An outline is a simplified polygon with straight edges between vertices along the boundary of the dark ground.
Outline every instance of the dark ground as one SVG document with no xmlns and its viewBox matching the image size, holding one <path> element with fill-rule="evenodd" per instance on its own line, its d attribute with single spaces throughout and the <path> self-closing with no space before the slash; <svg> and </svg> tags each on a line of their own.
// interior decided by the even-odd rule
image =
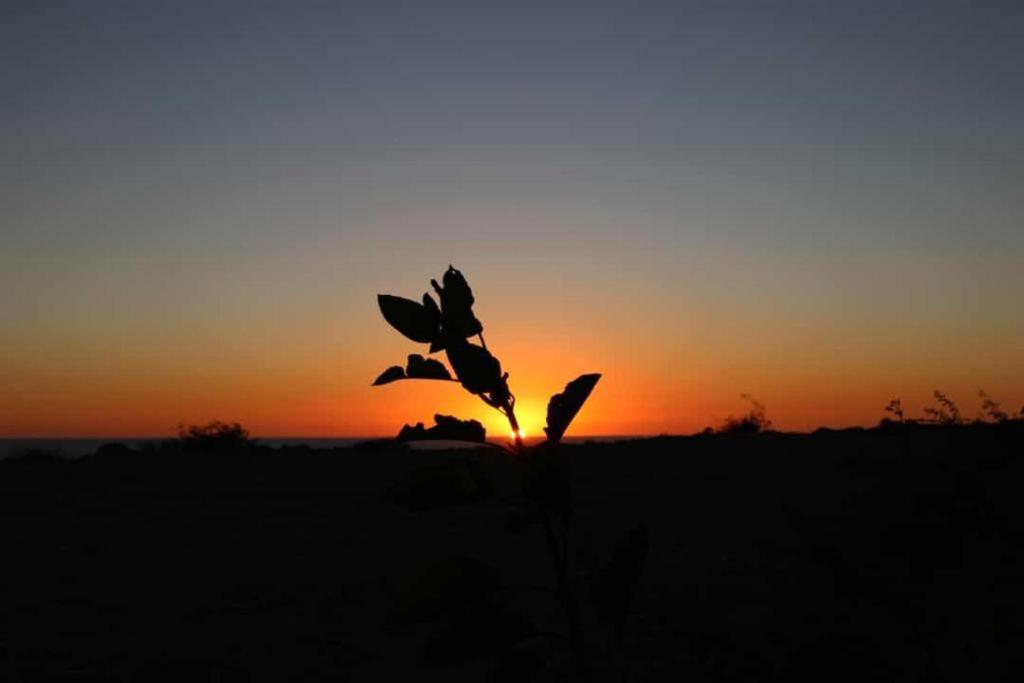
<svg viewBox="0 0 1024 683">
<path fill-rule="evenodd" d="M 68 463 L 39 457 L 0 462 L 0 681 L 102 679 L 120 681 L 377 680 L 564 680 L 571 669 L 560 604 L 536 586 L 552 586 L 552 569 L 538 527 L 511 534 L 506 528 L 510 504 L 520 503 L 519 466 L 497 452 L 407 452 L 395 450 L 255 451 L 246 455 L 112 452 Z M 641 523 L 649 531 L 650 549 L 637 586 L 619 656 L 609 654 L 609 637 L 592 610 L 584 609 L 588 658 L 596 680 L 604 680 L 616 657 L 628 663 L 628 680 L 746 681 L 839 680 L 961 681 L 1024 680 L 1024 431 L 1020 422 L 1003 425 L 670 438 L 568 447 L 575 501 L 572 555 L 581 582 L 600 567 L 623 532 Z M 427 566 L 457 555 L 495 566 L 505 587 L 496 592 L 543 633 L 526 640 L 486 624 L 451 634 L 444 621 L 409 624 L 410 586 Z M 478 493 L 480 470 L 494 482 L 496 493 L 478 502 L 413 511 L 382 495 L 411 471 L 452 462 L 465 490 Z M 491 654 L 472 657 L 489 637 Z"/>
</svg>

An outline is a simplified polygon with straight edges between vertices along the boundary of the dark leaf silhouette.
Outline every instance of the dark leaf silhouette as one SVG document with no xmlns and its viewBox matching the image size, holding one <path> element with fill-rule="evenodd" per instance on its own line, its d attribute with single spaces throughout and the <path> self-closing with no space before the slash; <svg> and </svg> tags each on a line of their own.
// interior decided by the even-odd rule
<svg viewBox="0 0 1024 683">
<path fill-rule="evenodd" d="M 373 386 L 383 385 L 406 378 L 404 369 L 400 366 L 391 366 L 381 373 L 373 383 Z"/>
<path fill-rule="evenodd" d="M 374 382 L 374 386 L 381 385 L 404 379 L 419 379 L 452 380 L 450 373 L 444 365 L 438 361 L 431 359 L 426 359 L 418 354 L 409 354 L 407 361 L 407 365 L 404 370 L 399 366 L 392 366 L 385 370 Z"/>
<path fill-rule="evenodd" d="M 441 320 L 441 311 L 433 297 L 427 291 L 423 296 L 423 305 L 429 315 L 435 320 Z"/>
<path fill-rule="evenodd" d="M 589 396 L 601 376 L 599 373 L 583 375 L 568 383 L 562 393 L 553 395 L 549 402 L 547 412 L 547 425 L 545 431 L 550 441 L 556 443 L 560 442 L 569 425 Z"/>
<path fill-rule="evenodd" d="M 635 586 L 638 580 L 649 546 L 648 533 L 644 527 L 638 527 L 629 531 L 618 543 L 608 564 L 599 575 L 592 590 L 594 603 L 601 618 L 612 627 L 617 636 L 621 633 L 624 627 Z"/>
<path fill-rule="evenodd" d="M 439 329 L 440 320 L 436 315 L 436 305 L 432 309 L 417 302 L 407 299 L 390 295 L 378 295 L 378 303 L 382 313 L 387 322 L 409 339 L 422 343 L 430 343 L 436 339 Z"/>
<path fill-rule="evenodd" d="M 475 420 L 461 420 L 452 416 L 437 414 L 434 418 L 436 425 L 430 428 L 424 428 L 423 423 L 418 423 L 414 426 L 404 425 L 397 438 L 400 441 L 433 440 L 452 440 L 486 443 L 486 431 L 482 424 Z"/>
<path fill-rule="evenodd" d="M 447 369 L 441 362 L 431 359 L 426 359 L 422 356 L 417 354 L 409 354 L 407 361 L 406 374 L 409 379 L 433 379 L 448 380 L 452 379 L 450 374 Z"/>
<path fill-rule="evenodd" d="M 424 293 L 423 300 L 423 304 L 429 315 L 433 316 L 433 319 L 440 321 L 442 316 L 440 309 L 432 296 L 428 293 Z M 430 343 L 429 353 L 433 354 L 445 348 L 444 337 L 444 333 L 436 335 Z"/>
<path fill-rule="evenodd" d="M 501 368 L 500 363 L 487 349 L 470 343 L 460 338 L 452 338 L 447 347 L 447 356 L 459 380 L 466 389 L 472 393 L 479 394 L 495 391 L 502 383 Z"/>
<path fill-rule="evenodd" d="M 441 299 L 442 329 L 447 333 L 465 338 L 481 334 L 483 329 L 482 325 L 472 312 L 472 307 L 474 300 L 471 289 L 462 273 L 450 266 L 443 276 L 443 286 L 438 284 L 436 280 L 430 281 Z"/>
</svg>

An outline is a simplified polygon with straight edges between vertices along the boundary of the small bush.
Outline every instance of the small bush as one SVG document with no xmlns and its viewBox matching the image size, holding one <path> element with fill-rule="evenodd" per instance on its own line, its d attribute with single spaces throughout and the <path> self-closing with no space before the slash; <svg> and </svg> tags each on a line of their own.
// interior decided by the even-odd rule
<svg viewBox="0 0 1024 683">
<path fill-rule="evenodd" d="M 747 394 L 741 394 L 740 398 L 748 402 L 751 407 L 747 413 L 738 417 L 730 416 L 725 419 L 724 424 L 718 429 L 719 433 L 730 434 L 756 433 L 770 429 L 772 422 L 767 418 L 765 406 Z"/>
<path fill-rule="evenodd" d="M 1007 412 L 1001 408 L 1001 404 L 993 399 L 983 390 L 979 390 L 979 396 L 981 400 L 981 411 L 979 415 L 979 421 L 989 421 L 999 423 L 1007 422 L 1010 418 Z"/>
<path fill-rule="evenodd" d="M 925 407 L 924 412 L 926 416 L 925 421 L 943 425 L 951 425 L 962 424 L 963 420 L 959 409 L 955 402 L 941 391 L 935 390 L 933 394 L 939 407 Z"/>
<path fill-rule="evenodd" d="M 236 422 L 230 424 L 218 421 L 214 421 L 204 425 L 198 425 L 180 426 L 175 444 L 179 449 L 185 452 L 224 453 L 232 453 L 247 452 L 254 444 L 248 431 Z"/>
<path fill-rule="evenodd" d="M 902 424 L 906 422 L 905 414 L 902 406 L 902 402 L 900 398 L 893 398 L 885 408 L 885 412 L 889 413 L 893 418 L 883 418 L 882 423 L 884 424 L 896 422 L 897 423 Z"/>
</svg>

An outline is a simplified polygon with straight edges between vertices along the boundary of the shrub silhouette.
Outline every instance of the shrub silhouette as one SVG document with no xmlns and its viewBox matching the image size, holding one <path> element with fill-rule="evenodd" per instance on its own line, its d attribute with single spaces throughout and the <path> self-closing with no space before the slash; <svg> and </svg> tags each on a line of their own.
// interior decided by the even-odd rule
<svg viewBox="0 0 1024 683">
<path fill-rule="evenodd" d="M 978 394 L 981 400 L 981 412 L 979 416 L 979 421 L 984 421 L 986 418 L 992 422 L 1001 423 L 1007 422 L 1010 418 L 1009 414 L 1001 408 L 1001 404 L 993 399 L 983 390 L 979 390 Z"/>
<path fill-rule="evenodd" d="M 749 433 L 756 433 L 770 428 L 772 423 L 767 417 L 765 406 L 748 394 L 740 394 L 740 398 L 748 402 L 751 407 L 747 413 L 738 417 L 730 416 L 726 418 L 723 425 L 719 429 L 720 433 L 740 434 Z"/>
<path fill-rule="evenodd" d="M 932 407 L 925 407 L 924 412 L 926 416 L 925 421 L 945 425 L 963 424 L 963 420 L 959 409 L 956 403 L 942 392 L 936 389 L 933 394 L 938 404 L 938 408 Z"/>
<path fill-rule="evenodd" d="M 950 426 L 967 424 L 955 402 L 943 392 L 935 390 L 933 394 L 938 405 L 934 407 L 923 407 L 924 417 L 919 419 L 905 416 L 900 398 L 892 399 L 883 410 L 894 417 L 883 417 L 880 426 L 889 426 L 897 424 L 914 425 L 921 423 Z M 1024 407 L 1019 415 L 1013 415 L 1002 408 L 1002 404 L 991 397 L 986 391 L 979 389 L 978 393 L 981 403 L 977 416 L 973 421 L 974 424 L 990 423 L 999 424 L 1014 422 L 1024 418 Z"/>
<path fill-rule="evenodd" d="M 184 452 L 221 453 L 237 453 L 247 451 L 254 445 L 249 433 L 239 422 L 227 423 L 219 421 L 213 421 L 204 425 L 179 426 L 177 439 L 173 445 Z"/>
<path fill-rule="evenodd" d="M 581 374 L 548 400 L 545 443 L 526 450 L 515 411 L 516 399 L 509 386 L 509 375 L 484 342 L 483 325 L 473 312 L 474 296 L 465 276 L 450 264 L 440 283 L 430 280 L 440 304 L 427 291 L 420 302 L 382 293 L 377 299 L 383 318 L 409 340 L 428 345 L 427 356 L 444 351 L 451 369 L 433 358 L 410 353 L 405 366 L 389 366 L 373 382 L 374 386 L 415 379 L 456 382 L 506 417 L 515 437 L 515 461 L 522 465 L 522 494 L 526 502 L 512 506 L 505 528 L 511 534 L 538 527 L 543 531 L 545 546 L 556 583 L 551 592 L 562 605 L 578 680 L 590 680 L 590 666 L 584 636 L 583 601 L 586 596 L 609 633 L 606 653 L 620 649 L 631 599 L 648 547 L 647 531 L 641 526 L 632 529 L 617 545 L 605 567 L 590 571 L 571 566 L 570 529 L 574 509 L 566 455 L 560 445 L 568 427 L 591 394 L 601 374 Z M 437 624 L 438 631 L 428 642 L 426 659 L 441 664 L 484 656 L 493 657 L 507 672 L 510 660 L 519 671 L 530 662 L 544 662 L 525 653 L 525 639 L 537 632 L 515 605 L 504 604 L 487 568 L 473 558 L 433 565 L 397 607 L 395 622 L 408 621 L 410 613 Z M 446 505 L 471 504 L 492 494 L 483 469 L 464 459 L 414 472 L 387 491 L 386 498 L 411 510 L 424 510 Z M 428 438 L 454 434 L 482 441 L 484 436 L 481 424 L 438 414 L 436 427 L 404 426 L 399 439 Z M 754 401 L 756 425 L 768 425 L 762 407 Z M 621 677 L 625 678 L 624 664 L 617 659 Z M 529 678 L 529 671 L 516 674 Z"/>
<path fill-rule="evenodd" d="M 901 424 L 906 422 L 905 414 L 902 406 L 902 402 L 900 398 L 894 398 L 889 402 L 885 408 L 885 411 L 893 416 L 892 418 L 884 418 L 883 421 L 887 420 Z"/>
</svg>

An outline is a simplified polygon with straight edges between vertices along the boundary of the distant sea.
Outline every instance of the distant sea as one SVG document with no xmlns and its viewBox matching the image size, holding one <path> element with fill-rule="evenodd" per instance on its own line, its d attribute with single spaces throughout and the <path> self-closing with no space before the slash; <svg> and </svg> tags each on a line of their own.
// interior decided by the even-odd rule
<svg viewBox="0 0 1024 683">
<path fill-rule="evenodd" d="M 0 459 L 28 452 L 42 452 L 55 454 L 70 459 L 92 454 L 103 444 L 116 443 L 135 448 L 148 444 L 158 443 L 171 437 L 156 438 L 152 437 L 108 437 L 106 438 L 52 438 L 0 439 Z M 258 444 L 275 448 L 301 446 L 326 450 L 350 447 L 358 443 L 375 439 L 380 437 L 300 437 L 278 438 L 255 438 Z M 606 442 L 634 438 L 630 436 L 565 437 L 565 443 L 582 443 L 588 441 Z M 453 442 L 420 442 L 425 447 L 448 445 L 453 445 Z M 528 445 L 539 443 L 542 439 L 530 436 L 527 440 Z M 498 438 L 491 441 L 498 442 Z"/>
</svg>

